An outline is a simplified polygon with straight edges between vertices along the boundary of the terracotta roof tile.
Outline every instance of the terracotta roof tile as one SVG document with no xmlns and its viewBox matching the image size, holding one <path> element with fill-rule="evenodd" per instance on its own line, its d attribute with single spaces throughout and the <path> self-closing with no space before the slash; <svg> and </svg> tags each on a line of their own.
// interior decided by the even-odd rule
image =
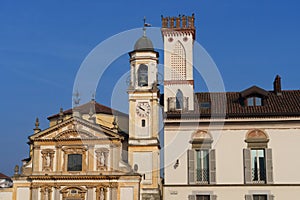
<svg viewBox="0 0 300 200">
<path fill-rule="evenodd" d="M 6 179 L 11 180 L 11 178 L 10 177 L 5 175 L 6 174 L 0 173 L 0 179 Z"/>
<path fill-rule="evenodd" d="M 255 117 L 269 117 L 292 116 L 300 116 L 300 90 L 285 90 L 281 92 L 281 95 L 277 95 L 272 91 L 268 91 L 265 97 L 263 97 L 263 106 L 248 106 L 244 104 L 244 100 L 248 97 L 242 97 L 240 92 L 211 93 L 207 92 L 200 93 L 196 93 L 196 99 L 198 99 L 198 111 L 188 112 L 189 111 L 181 113 L 177 111 L 167 112 L 168 118 L 178 117 L 180 115 L 191 116 L 189 117 L 196 116 L 205 117 L 209 117 L 213 114 L 217 116 L 224 114 L 223 110 L 224 102 L 225 97 L 226 99 L 226 118 L 232 118 Z M 206 108 L 199 106 L 204 102 L 210 102 L 211 106 L 210 108 Z"/>
<path fill-rule="evenodd" d="M 89 113 L 91 108 L 98 114 L 100 113 L 104 114 L 117 115 L 127 116 L 127 114 L 121 112 L 113 109 L 104 105 L 101 104 L 93 100 L 85 104 L 81 105 L 75 108 L 78 109 L 80 113 L 84 114 L 88 114 Z M 73 109 L 69 109 L 62 112 L 66 115 L 69 115 L 73 113 Z M 53 115 L 48 117 L 47 119 L 49 120 L 51 119 L 59 116 L 59 113 Z"/>
</svg>

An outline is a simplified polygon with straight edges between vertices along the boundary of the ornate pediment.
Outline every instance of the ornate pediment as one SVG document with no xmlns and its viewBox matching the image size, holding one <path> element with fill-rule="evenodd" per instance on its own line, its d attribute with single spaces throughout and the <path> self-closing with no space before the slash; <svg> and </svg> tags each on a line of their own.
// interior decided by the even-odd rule
<svg viewBox="0 0 300 200">
<path fill-rule="evenodd" d="M 33 135 L 29 138 L 32 140 L 65 140 L 88 139 L 86 140 L 93 139 L 104 139 L 113 138 L 124 139 L 122 138 L 124 137 L 117 133 L 110 129 L 111 128 L 101 126 L 97 124 L 91 123 L 85 120 L 77 118 L 72 118 L 68 120 L 67 120 Z"/>
<path fill-rule="evenodd" d="M 91 133 L 80 130 L 70 129 L 71 130 L 67 130 L 62 132 L 57 135 L 54 139 L 58 140 L 75 139 L 97 139 L 97 137 L 92 134 Z"/>
</svg>

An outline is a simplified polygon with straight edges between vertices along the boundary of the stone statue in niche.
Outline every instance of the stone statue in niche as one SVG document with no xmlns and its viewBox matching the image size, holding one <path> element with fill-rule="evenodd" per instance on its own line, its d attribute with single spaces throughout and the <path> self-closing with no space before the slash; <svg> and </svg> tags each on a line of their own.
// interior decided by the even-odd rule
<svg viewBox="0 0 300 200">
<path fill-rule="evenodd" d="M 42 155 L 42 160 L 43 168 L 42 166 L 43 171 L 52 171 L 53 169 L 53 164 L 54 150 L 50 149 L 45 149 L 41 151 Z"/>
<path fill-rule="evenodd" d="M 101 152 L 100 159 L 100 166 L 105 166 L 105 157 L 104 152 Z"/>
<path fill-rule="evenodd" d="M 97 170 L 107 170 L 108 164 L 108 156 L 109 150 L 105 148 L 100 148 L 102 149 L 98 149 L 96 150 L 97 164 Z"/>
<path fill-rule="evenodd" d="M 100 200 L 105 200 L 104 192 L 104 188 L 101 188 L 100 191 Z"/>
<path fill-rule="evenodd" d="M 45 157 L 45 167 L 49 167 L 51 162 L 50 161 L 50 157 L 48 153 Z"/>
</svg>

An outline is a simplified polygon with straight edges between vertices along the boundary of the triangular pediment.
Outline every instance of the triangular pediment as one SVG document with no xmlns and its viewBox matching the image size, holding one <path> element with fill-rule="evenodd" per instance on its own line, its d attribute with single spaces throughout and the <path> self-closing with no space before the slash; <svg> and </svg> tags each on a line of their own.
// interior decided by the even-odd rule
<svg viewBox="0 0 300 200">
<path fill-rule="evenodd" d="M 30 135 L 30 140 L 56 140 L 54 141 L 61 140 L 92 140 L 102 139 L 100 140 L 107 139 L 124 139 L 124 137 L 120 134 L 108 127 L 101 126 L 99 125 L 80 118 L 74 117 L 67 120 L 50 127 L 31 136 Z"/>
<path fill-rule="evenodd" d="M 246 89 L 240 93 L 241 97 L 244 98 L 248 97 L 249 96 L 257 96 L 266 97 L 268 94 L 269 93 L 265 90 L 257 86 L 253 86 L 251 87 Z"/>
</svg>

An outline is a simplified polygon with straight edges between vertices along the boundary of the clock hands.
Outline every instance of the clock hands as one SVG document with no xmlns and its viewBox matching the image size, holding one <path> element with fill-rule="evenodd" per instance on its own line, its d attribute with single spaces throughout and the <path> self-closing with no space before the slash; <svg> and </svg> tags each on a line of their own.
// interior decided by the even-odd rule
<svg viewBox="0 0 300 200">
<path fill-rule="evenodd" d="M 140 106 L 138 106 L 141 110 L 145 111 L 145 109 Z"/>
</svg>

